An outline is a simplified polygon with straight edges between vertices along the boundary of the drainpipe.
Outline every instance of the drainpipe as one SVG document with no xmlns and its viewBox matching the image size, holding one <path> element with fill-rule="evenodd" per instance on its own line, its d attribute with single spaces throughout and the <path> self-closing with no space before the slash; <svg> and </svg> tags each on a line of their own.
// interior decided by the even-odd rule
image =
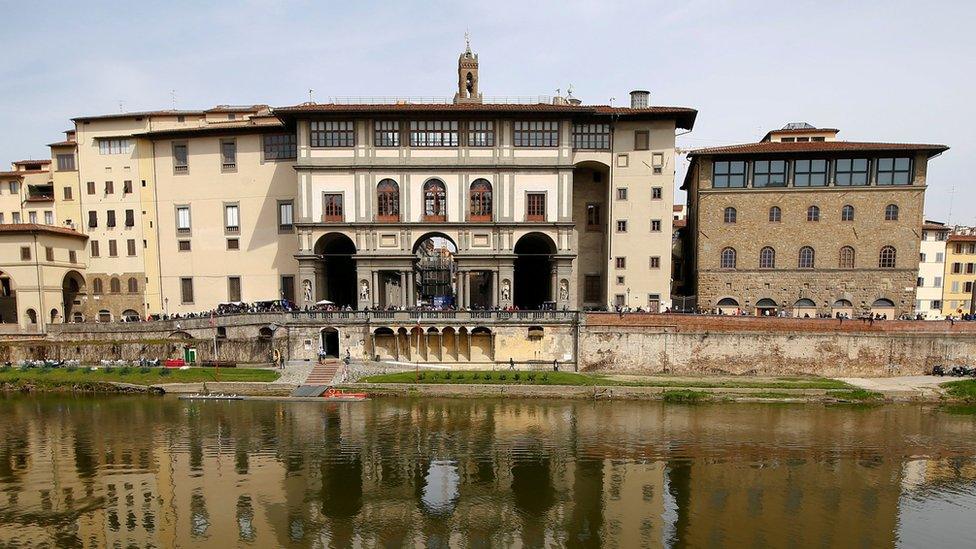
<svg viewBox="0 0 976 549">
<path fill-rule="evenodd" d="M 608 171 L 607 192 L 607 220 L 606 225 L 607 256 L 605 259 L 607 278 L 604 284 L 605 291 L 607 292 L 606 297 L 607 311 L 612 310 L 611 291 L 610 279 L 614 268 L 612 263 L 613 259 L 612 250 L 613 244 L 612 240 L 613 216 L 613 174 L 615 163 L 614 151 L 615 137 L 615 120 L 618 115 L 611 115 L 610 134 L 610 166 Z"/>
<path fill-rule="evenodd" d="M 39 258 L 37 254 L 37 231 L 32 231 L 33 241 L 33 247 L 34 261 L 37 278 L 38 289 L 39 309 L 37 312 L 38 327 L 46 332 L 45 310 L 43 285 L 42 272 L 39 263 Z"/>
</svg>

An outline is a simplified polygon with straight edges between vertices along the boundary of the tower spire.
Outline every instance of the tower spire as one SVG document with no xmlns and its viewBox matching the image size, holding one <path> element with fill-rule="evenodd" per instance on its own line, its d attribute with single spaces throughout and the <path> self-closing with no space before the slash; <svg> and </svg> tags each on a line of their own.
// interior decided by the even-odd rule
<svg viewBox="0 0 976 549">
<path fill-rule="evenodd" d="M 467 30 L 465 33 L 465 51 L 459 56 L 458 65 L 458 90 L 454 98 L 454 103 L 478 103 L 482 102 L 482 96 L 478 88 L 478 76 L 479 68 L 478 55 L 472 52 L 470 45 L 470 34 Z"/>
</svg>

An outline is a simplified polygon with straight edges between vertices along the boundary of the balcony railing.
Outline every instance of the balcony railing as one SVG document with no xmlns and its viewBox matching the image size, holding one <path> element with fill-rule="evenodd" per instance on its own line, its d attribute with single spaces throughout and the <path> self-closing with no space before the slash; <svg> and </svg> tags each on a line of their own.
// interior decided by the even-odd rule
<svg viewBox="0 0 976 549">
<path fill-rule="evenodd" d="M 292 320 L 300 321 L 307 320 L 342 321 L 370 321 L 376 323 L 386 322 L 417 323 L 445 321 L 480 322 L 573 321 L 576 317 L 577 311 L 536 310 L 516 311 L 439 311 L 429 310 L 373 311 L 295 311 L 288 313 Z"/>
</svg>

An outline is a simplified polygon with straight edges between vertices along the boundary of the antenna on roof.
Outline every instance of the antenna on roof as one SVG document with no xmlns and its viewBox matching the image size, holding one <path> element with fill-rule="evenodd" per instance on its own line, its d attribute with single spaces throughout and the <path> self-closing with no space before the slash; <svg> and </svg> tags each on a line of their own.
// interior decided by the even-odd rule
<svg viewBox="0 0 976 549">
<path fill-rule="evenodd" d="M 952 225 L 952 212 L 953 200 L 955 192 L 955 185 L 953 185 L 950 190 L 949 195 L 949 207 L 948 214 L 946 222 L 946 225 Z"/>
<path fill-rule="evenodd" d="M 610 106 L 613 106 L 613 102 L 614 103 L 616 98 L 611 96 L 609 100 Z"/>
<path fill-rule="evenodd" d="M 122 113 L 124 112 L 124 102 L 123 100 L 119 100 L 118 102 L 119 108 L 119 112 Z"/>
<path fill-rule="evenodd" d="M 309 97 L 309 103 L 314 103 L 313 97 L 314 91 L 314 90 L 310 88 L 308 91 Z"/>
<path fill-rule="evenodd" d="M 574 89 L 573 90 L 573 85 L 570 83 L 567 88 L 567 98 L 572 98 L 573 93 Z"/>
<path fill-rule="evenodd" d="M 177 100 L 176 91 L 175 89 L 171 89 L 171 99 L 172 109 L 175 111 L 177 108 Z"/>
</svg>

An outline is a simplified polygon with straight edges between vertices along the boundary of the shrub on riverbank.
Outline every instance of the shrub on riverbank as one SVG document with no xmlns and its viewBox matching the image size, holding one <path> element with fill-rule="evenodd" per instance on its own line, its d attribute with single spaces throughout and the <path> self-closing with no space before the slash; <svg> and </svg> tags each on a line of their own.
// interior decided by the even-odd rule
<svg viewBox="0 0 976 549">
<path fill-rule="evenodd" d="M 976 380 L 962 380 L 958 381 L 954 381 L 942 384 L 942 387 L 946 389 L 946 395 L 953 399 L 971 402 L 976 402 Z"/>
<path fill-rule="evenodd" d="M 138 369 L 128 368 L 105 368 L 93 371 L 88 368 L 75 369 L 59 368 L 0 369 L 0 385 L 13 390 L 43 390 L 85 384 L 117 382 L 139 385 L 149 385 L 165 383 L 228 382 L 273 382 L 280 376 L 277 371 L 269 369 L 223 368 L 218 372 L 213 368 L 192 368 L 185 370 L 175 370 L 164 368 Z"/>
<path fill-rule="evenodd" d="M 511 384 L 534 385 L 569 385 L 573 386 L 588 385 L 605 385 L 596 377 L 568 372 L 524 372 L 504 370 L 496 371 L 458 371 L 444 370 L 442 371 L 410 371 L 370 376 L 360 381 L 368 383 L 417 383 L 448 384 Z"/>
</svg>

